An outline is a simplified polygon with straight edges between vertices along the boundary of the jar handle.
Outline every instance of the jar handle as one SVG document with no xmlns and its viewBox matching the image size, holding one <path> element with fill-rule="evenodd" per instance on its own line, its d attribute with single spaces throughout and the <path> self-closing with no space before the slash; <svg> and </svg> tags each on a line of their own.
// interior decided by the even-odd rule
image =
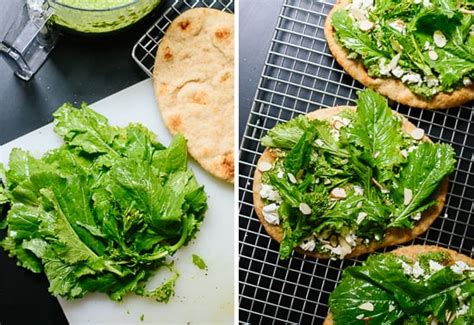
<svg viewBox="0 0 474 325">
<path fill-rule="evenodd" d="M 43 3 L 42 6 L 32 7 L 25 3 L 17 12 L 17 17 L 13 20 L 0 44 L 0 52 L 5 58 L 7 63 L 13 70 L 17 76 L 24 80 L 29 80 L 38 70 L 45 61 L 48 55 L 56 43 L 57 39 L 57 34 L 48 22 L 53 14 L 53 9 L 46 4 L 48 3 Z M 37 3 L 39 1 L 31 1 Z"/>
</svg>

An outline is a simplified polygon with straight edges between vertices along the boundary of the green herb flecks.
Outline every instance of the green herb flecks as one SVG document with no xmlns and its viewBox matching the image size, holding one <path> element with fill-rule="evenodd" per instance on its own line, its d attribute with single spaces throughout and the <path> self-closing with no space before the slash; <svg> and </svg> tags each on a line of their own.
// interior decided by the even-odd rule
<svg viewBox="0 0 474 325">
<path fill-rule="evenodd" d="M 0 201 L 8 211 L 6 219 L 7 235 L 1 242 L 1 246 L 24 267 L 36 273 L 45 272 L 50 284 L 51 294 L 72 298 L 82 297 L 89 292 L 105 292 L 112 300 L 120 300 L 130 292 L 154 298 L 159 301 L 167 302 L 172 296 L 177 274 L 155 291 L 144 290 L 148 279 L 161 267 L 168 265 L 167 259 L 194 237 L 202 222 L 207 208 L 207 198 L 202 186 L 198 184 L 192 172 L 187 169 L 187 155 L 186 140 L 180 135 L 176 136 L 168 148 L 156 141 L 154 135 L 141 125 L 133 124 L 123 128 L 110 126 L 106 118 L 84 105 L 79 110 L 66 103 L 55 114 L 55 131 L 64 138 L 65 144 L 37 159 L 21 149 L 13 149 L 10 155 L 9 169 L 5 171 L 0 188 Z"/>
<path fill-rule="evenodd" d="M 197 266 L 199 269 L 203 270 L 207 269 L 207 266 L 205 262 L 200 256 L 193 254 L 192 257 L 193 264 Z"/>
</svg>

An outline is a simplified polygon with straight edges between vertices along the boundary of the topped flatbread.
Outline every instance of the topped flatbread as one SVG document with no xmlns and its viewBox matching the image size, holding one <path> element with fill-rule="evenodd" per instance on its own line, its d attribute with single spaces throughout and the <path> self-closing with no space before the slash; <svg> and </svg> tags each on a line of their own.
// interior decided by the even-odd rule
<svg viewBox="0 0 474 325">
<path fill-rule="evenodd" d="M 261 143 L 267 147 L 258 161 L 253 183 L 253 198 L 256 214 L 268 234 L 280 244 L 280 258 L 288 258 L 293 250 L 303 254 L 319 258 L 348 258 L 372 252 L 381 248 L 406 242 L 413 239 L 426 231 L 439 215 L 444 205 L 448 189 L 448 174 L 454 169 L 453 149 L 445 144 L 433 144 L 425 134 L 406 119 L 390 110 L 382 97 L 369 89 L 359 93 L 358 108 L 342 106 L 317 110 L 271 129 Z M 363 120 L 368 115 L 373 121 Z"/>
<path fill-rule="evenodd" d="M 167 126 L 172 134 L 181 133 L 187 138 L 189 153 L 206 171 L 228 182 L 233 182 L 234 174 L 234 15 L 213 9 L 197 8 L 188 10 L 173 21 L 159 45 L 154 68 L 154 88 L 160 111 Z"/>
<path fill-rule="evenodd" d="M 346 72 L 362 84 L 375 90 L 390 99 L 405 105 L 426 109 L 438 109 L 458 106 L 474 99 L 474 84 L 472 78 L 474 71 L 474 54 L 473 50 L 474 38 L 467 28 L 467 34 L 462 36 L 463 45 L 452 44 L 457 30 L 444 30 L 443 26 L 424 24 L 420 32 L 414 33 L 410 24 L 409 15 L 399 1 L 383 2 L 391 6 L 379 21 L 380 14 L 375 14 L 377 20 L 370 14 L 380 2 L 369 0 L 338 0 L 326 19 L 324 29 L 326 39 L 333 56 Z M 411 2 L 410 7 L 426 20 L 431 19 L 429 15 L 442 15 L 444 9 L 436 7 L 437 3 L 431 4 L 431 14 L 421 1 Z M 391 43 L 381 44 L 379 39 L 371 36 L 384 24 L 384 35 L 390 35 Z M 466 14 L 461 23 L 457 21 L 453 22 L 459 30 L 473 25 L 474 19 Z M 341 38 L 337 26 L 344 29 L 345 36 Z M 424 63 L 410 64 L 410 60 L 420 60 Z M 437 18 L 443 25 L 444 18 Z M 462 13 L 462 7 L 454 9 Z M 411 47 L 418 47 L 419 51 L 415 51 Z M 337 25 L 334 21 L 337 14 Z M 456 5 L 456 1 L 448 4 Z M 424 44 L 418 44 L 422 39 Z M 404 0 L 404 5 L 409 0 Z M 444 33 L 437 28 L 443 29 Z"/>
</svg>

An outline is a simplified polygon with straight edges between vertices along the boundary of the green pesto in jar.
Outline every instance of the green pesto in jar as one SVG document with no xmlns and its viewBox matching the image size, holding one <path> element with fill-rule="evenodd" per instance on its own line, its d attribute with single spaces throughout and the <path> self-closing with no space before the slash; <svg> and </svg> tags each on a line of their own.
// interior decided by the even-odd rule
<svg viewBox="0 0 474 325">
<path fill-rule="evenodd" d="M 49 1 L 50 6 L 54 8 L 53 22 L 60 26 L 81 33 L 96 34 L 100 34 L 115 31 L 131 25 L 135 23 L 156 8 L 161 0 L 56 0 L 54 1 Z"/>
</svg>

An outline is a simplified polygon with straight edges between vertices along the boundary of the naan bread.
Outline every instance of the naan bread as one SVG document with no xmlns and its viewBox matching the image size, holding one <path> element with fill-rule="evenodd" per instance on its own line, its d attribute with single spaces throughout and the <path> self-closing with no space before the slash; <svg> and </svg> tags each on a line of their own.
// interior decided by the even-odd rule
<svg viewBox="0 0 474 325">
<path fill-rule="evenodd" d="M 454 250 L 444 248 L 436 246 L 426 245 L 413 245 L 411 246 L 407 246 L 396 249 L 390 252 L 396 255 L 403 256 L 413 261 L 417 259 L 415 258 L 420 254 L 433 252 L 434 253 L 439 252 L 443 252 L 448 254 L 454 262 L 460 261 L 474 267 L 474 260 L 467 256 L 454 251 Z M 324 325 L 333 325 L 333 316 L 331 312 L 329 312 L 323 324 Z"/>
<path fill-rule="evenodd" d="M 172 22 L 159 46 L 154 67 L 154 88 L 159 107 L 164 120 L 172 134 L 182 133 L 188 141 L 188 152 L 208 172 L 228 182 L 233 182 L 234 172 L 234 15 L 216 10 L 204 8 L 197 8 L 186 11 Z"/>
<path fill-rule="evenodd" d="M 426 109 L 438 109 L 458 106 L 469 101 L 474 100 L 474 84 L 468 87 L 461 88 L 449 93 L 442 92 L 437 94 L 428 100 L 415 94 L 403 83 L 399 80 L 394 78 L 373 78 L 368 75 L 367 70 L 362 63 L 357 60 L 349 59 L 347 50 L 337 43 L 335 36 L 335 31 L 331 23 L 331 16 L 335 11 L 344 8 L 351 0 L 338 0 L 336 4 L 329 13 L 326 19 L 324 29 L 325 36 L 330 50 L 336 60 L 348 74 L 365 86 L 371 88 L 392 100 L 405 105 Z"/>
<path fill-rule="evenodd" d="M 357 245 L 350 254 L 346 255 L 345 259 L 373 252 L 384 247 L 396 245 L 412 240 L 426 231 L 439 215 L 444 205 L 448 190 L 448 178 L 446 177 L 433 195 L 438 203 L 422 213 L 421 219 L 417 221 L 415 227 L 411 229 L 389 228 L 383 240 L 376 242 L 372 242 L 368 245 L 362 244 Z M 264 203 L 259 194 L 262 186 L 262 174 L 257 168 L 255 172 L 253 186 L 253 199 L 256 213 L 260 221 L 263 225 L 267 233 L 275 240 L 279 242 L 283 239 L 284 232 L 280 225 L 271 225 L 264 219 L 263 212 Z M 338 115 L 342 110 L 349 109 L 355 110 L 356 107 L 342 106 L 332 108 L 320 109 L 310 113 L 306 116 L 310 119 L 330 120 L 334 115 Z M 303 250 L 299 246 L 294 249 L 299 253 L 318 258 L 330 259 L 330 255 L 322 253 Z M 275 158 L 271 150 L 266 149 L 257 163 L 267 162 L 272 163 Z M 402 125 L 402 129 L 405 133 L 409 133 L 417 127 L 405 119 L 404 119 Z M 425 134 L 423 141 L 431 141 Z"/>
</svg>

